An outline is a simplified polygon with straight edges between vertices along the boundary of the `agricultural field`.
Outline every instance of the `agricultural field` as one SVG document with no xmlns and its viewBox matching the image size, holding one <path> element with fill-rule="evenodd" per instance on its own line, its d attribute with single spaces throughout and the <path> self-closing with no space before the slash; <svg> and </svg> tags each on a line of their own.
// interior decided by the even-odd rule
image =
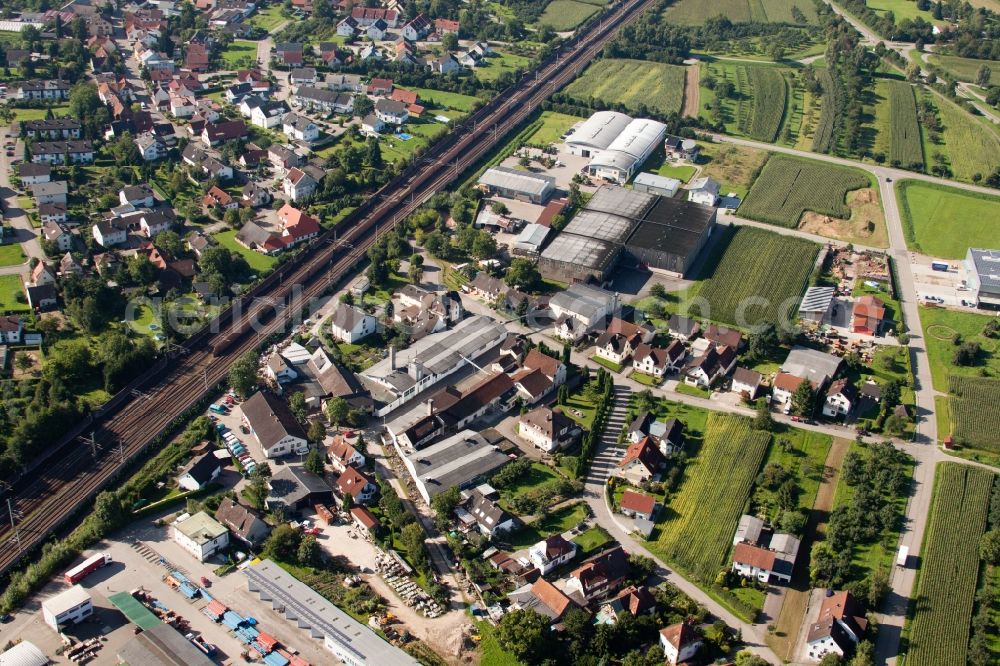
<svg viewBox="0 0 1000 666">
<path fill-rule="evenodd" d="M 943 152 L 951 168 L 955 179 L 969 182 L 973 181 L 975 173 L 985 177 L 1000 167 L 1000 140 L 991 128 L 986 125 L 987 121 L 978 119 L 948 101 L 934 97 L 942 127 L 942 143 L 935 152 Z"/>
<path fill-rule="evenodd" d="M 831 75 L 827 69 L 818 69 L 816 73 L 823 92 L 820 98 L 820 114 L 813 129 L 812 151 L 828 153 L 833 147 L 835 117 L 834 117 L 836 105 L 834 98 L 836 90 L 833 84 Z"/>
<path fill-rule="evenodd" d="M 751 219 L 789 228 L 797 228 L 803 215 L 807 210 L 842 219 L 850 219 L 851 212 L 846 203 L 848 192 L 869 187 L 871 182 L 867 174 L 848 168 L 775 154 L 767 163 L 739 209 L 740 214 Z"/>
<path fill-rule="evenodd" d="M 584 100 L 592 98 L 601 100 L 607 103 L 622 103 L 627 109 L 636 110 L 643 106 L 663 114 L 679 113 L 682 107 L 686 68 L 654 62 L 625 59 L 600 59 L 593 63 L 565 89 L 565 93 L 573 97 Z"/>
<path fill-rule="evenodd" d="M 975 83 L 980 65 L 985 64 L 991 69 L 990 85 L 1000 85 L 1000 61 L 986 60 L 981 60 L 956 56 L 934 54 L 925 56 L 930 63 L 936 65 L 949 72 L 958 80 L 965 82 Z"/>
<path fill-rule="evenodd" d="M 664 13 L 664 19 L 670 23 L 693 26 L 704 24 L 708 19 L 722 15 L 734 23 L 743 23 L 754 22 L 763 23 L 816 24 L 818 20 L 815 5 L 810 1 L 804 0 L 789 2 L 785 0 L 716 0 L 712 2 L 701 0 L 680 0 L 668 8 Z M 792 8 L 797 8 L 799 12 L 794 12 Z"/>
<path fill-rule="evenodd" d="M 959 444 L 1000 454 L 1000 379 L 981 377 L 969 377 L 951 376 L 949 382 L 949 389 L 951 396 L 949 410 L 953 435 Z"/>
<path fill-rule="evenodd" d="M 892 81 L 888 83 L 889 100 L 889 109 L 891 116 L 889 150 L 888 155 L 891 165 L 922 169 L 924 164 L 921 137 L 913 89 L 910 84 L 902 81 Z"/>
<path fill-rule="evenodd" d="M 677 493 L 672 497 L 647 546 L 653 552 L 681 570 L 705 582 L 710 582 L 727 562 L 733 535 L 770 442 L 770 433 L 751 430 L 750 419 L 713 413 L 708 418 L 704 441 L 685 469 L 684 479 Z"/>
<path fill-rule="evenodd" d="M 697 297 L 707 302 L 700 313 L 704 318 L 747 328 L 762 321 L 778 324 L 791 318 L 806 287 L 819 249 L 816 244 L 802 239 L 784 236 L 758 228 L 743 226 L 734 230 L 728 240 L 721 240 L 721 258 L 697 289 Z"/>
<path fill-rule="evenodd" d="M 934 502 L 921 556 L 921 568 L 910 627 L 907 666 L 961 666 L 965 665 L 980 564 L 979 542 L 986 528 L 987 513 L 994 475 L 981 469 L 953 463 L 943 463 L 937 468 Z"/>
<path fill-rule="evenodd" d="M 947 259 L 965 259 L 968 247 L 994 247 L 1000 230 L 1000 196 L 971 192 L 936 184 L 904 179 L 896 184 L 896 194 L 901 214 L 907 245 L 912 250 L 935 257 Z"/>
<path fill-rule="evenodd" d="M 538 20 L 539 25 L 548 25 L 559 33 L 574 30 L 592 16 L 601 10 L 602 5 L 574 0 L 551 0 Z"/>
<path fill-rule="evenodd" d="M 733 96 L 722 102 L 721 115 L 727 133 L 740 135 L 766 142 L 773 142 L 777 139 L 788 105 L 788 86 L 782 68 L 763 64 L 758 65 L 732 61 L 714 60 L 703 65 L 702 85 L 700 91 L 702 116 L 714 118 L 715 114 L 707 109 L 708 104 L 716 98 L 716 93 L 705 84 L 709 78 L 715 81 L 716 87 L 723 82 L 732 83 L 734 90 Z"/>
</svg>

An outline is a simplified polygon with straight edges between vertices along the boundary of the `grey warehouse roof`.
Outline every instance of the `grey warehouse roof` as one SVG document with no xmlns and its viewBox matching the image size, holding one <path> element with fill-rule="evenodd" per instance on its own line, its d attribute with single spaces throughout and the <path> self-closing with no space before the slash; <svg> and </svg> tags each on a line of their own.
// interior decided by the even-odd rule
<svg viewBox="0 0 1000 666">
<path fill-rule="evenodd" d="M 618 243 L 624 243 L 637 224 L 632 220 L 622 216 L 593 210 L 585 209 L 576 215 L 566 227 L 563 232 Z"/>
<path fill-rule="evenodd" d="M 178 631 L 168 624 L 161 623 L 138 634 L 130 640 L 119 650 L 118 655 L 123 663 L 147 666 L 208 666 L 214 663 L 199 650 Z"/>
<path fill-rule="evenodd" d="M 835 376 L 841 364 L 841 359 L 836 356 L 820 351 L 800 346 L 794 346 L 781 367 L 781 371 L 803 379 L 808 379 L 818 386 Z"/>
<path fill-rule="evenodd" d="M 426 489 L 428 496 L 433 497 L 455 486 L 462 487 L 476 479 L 497 469 L 509 462 L 508 458 L 490 443 L 480 434 L 471 430 L 464 430 L 448 438 L 430 446 L 407 455 L 415 477 Z"/>
<path fill-rule="evenodd" d="M 676 190 L 680 187 L 681 183 L 678 179 L 662 176 L 648 172 L 644 172 L 637 175 L 633 183 L 640 184 L 667 190 Z"/>
<path fill-rule="evenodd" d="M 622 113 L 611 111 L 598 111 L 580 125 L 565 142 L 570 145 L 576 145 L 599 150 L 605 149 L 618 137 L 631 121 L 630 117 Z"/>
<path fill-rule="evenodd" d="M 829 308 L 834 296 L 835 288 L 831 287 L 817 286 L 813 286 L 808 288 L 801 302 L 799 309 L 800 312 L 817 313 L 825 313 Z"/>
<path fill-rule="evenodd" d="M 518 191 L 539 196 L 554 186 L 556 181 L 554 177 L 499 166 L 488 169 L 480 178 L 478 182 L 493 187 Z"/>
<path fill-rule="evenodd" d="M 406 653 L 383 640 L 368 627 L 358 622 L 310 587 L 295 578 L 270 559 L 244 569 L 250 591 L 262 592 L 261 597 L 268 597 L 275 608 L 284 607 L 284 612 L 301 627 L 309 630 L 314 635 L 320 634 L 331 639 L 360 664 L 392 664 L 402 666 L 418 666 L 419 662 Z"/>
<path fill-rule="evenodd" d="M 546 238 L 550 228 L 539 224 L 532 223 L 525 226 L 515 241 L 515 247 L 525 251 L 536 252 L 540 249 Z"/>
<path fill-rule="evenodd" d="M 970 248 L 969 253 L 971 257 L 982 288 L 986 288 L 985 291 L 994 292 L 1000 289 L 1000 250 Z"/>
<path fill-rule="evenodd" d="M 714 208 L 680 199 L 657 197 L 655 204 L 650 208 L 626 243 L 630 246 L 660 250 L 666 249 L 678 255 L 687 255 L 699 246 L 706 228 L 712 223 L 715 213 Z"/>
<path fill-rule="evenodd" d="M 603 271 L 617 258 L 619 246 L 609 242 L 564 232 L 555 238 L 542 253 L 541 258 Z"/>
</svg>

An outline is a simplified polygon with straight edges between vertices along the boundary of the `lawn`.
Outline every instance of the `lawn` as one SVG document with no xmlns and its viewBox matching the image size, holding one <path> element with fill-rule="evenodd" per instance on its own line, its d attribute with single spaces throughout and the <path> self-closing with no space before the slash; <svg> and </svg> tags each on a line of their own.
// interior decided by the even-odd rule
<svg viewBox="0 0 1000 666">
<path fill-rule="evenodd" d="M 627 109 L 637 110 L 641 105 L 663 114 L 679 113 L 682 107 L 686 73 L 685 67 L 640 60 L 604 58 L 593 63 L 564 90 L 565 94 L 582 100 L 597 99 L 609 104 L 623 104 Z"/>
<path fill-rule="evenodd" d="M 585 531 L 571 540 L 576 543 L 584 557 L 610 543 L 614 540 L 608 532 L 600 526 L 596 526 Z"/>
<path fill-rule="evenodd" d="M 936 468 L 934 500 L 921 554 L 921 567 L 915 595 L 916 603 L 911 604 L 908 653 L 906 663 L 911 666 L 945 666 L 966 664 L 968 642 L 980 568 L 979 541 L 987 526 L 987 516 L 994 475 L 980 469 L 953 463 L 945 463 Z"/>
<path fill-rule="evenodd" d="M 714 256 L 709 258 L 700 277 L 701 281 L 695 288 L 701 300 L 695 299 L 688 312 L 711 320 L 747 328 L 764 321 L 782 326 L 790 321 L 797 310 L 798 300 L 806 288 L 819 248 L 816 244 L 802 239 L 784 236 L 758 228 L 741 226 L 719 239 L 713 253 L 718 259 L 713 263 Z"/>
<path fill-rule="evenodd" d="M 787 0 L 715 0 L 709 3 L 702 0 L 680 0 L 668 7 L 663 16 L 668 23 L 692 26 L 703 25 L 708 19 L 718 16 L 724 16 L 733 23 L 766 23 L 770 22 L 794 24 L 798 23 L 792 15 L 791 8 L 797 6 L 808 24 L 816 24 L 818 19 L 814 4 L 807 2 L 787 2 Z"/>
<path fill-rule="evenodd" d="M 66 103 L 62 105 L 54 105 L 48 108 L 15 108 L 11 109 L 14 114 L 14 120 L 18 121 L 37 120 L 45 119 L 50 108 L 54 116 L 60 117 L 67 115 L 69 107 Z"/>
<path fill-rule="evenodd" d="M 935 390 L 948 391 L 948 379 L 950 375 L 1000 377 L 1000 341 L 982 335 L 985 325 L 993 318 L 989 316 L 940 308 L 920 306 L 920 317 Z M 957 332 L 963 341 L 978 342 L 983 349 L 976 366 L 964 367 L 955 365 L 952 360 L 956 347 L 951 339 Z"/>
<path fill-rule="evenodd" d="M 236 69 L 242 66 L 256 62 L 258 46 L 256 42 L 244 40 L 234 40 L 221 54 L 223 65 L 228 69 Z"/>
<path fill-rule="evenodd" d="M 500 501 L 502 506 L 509 511 L 516 513 L 509 504 L 513 496 L 527 493 L 558 481 L 560 477 L 552 468 L 544 464 L 536 462 L 532 464 L 530 469 L 513 484 L 502 489 Z"/>
<path fill-rule="evenodd" d="M 850 219 L 851 212 L 846 203 L 848 192 L 868 187 L 872 182 L 867 174 L 858 170 L 775 154 L 767 163 L 739 209 L 741 216 L 787 228 L 797 228 L 805 211 L 811 211 L 842 219 Z"/>
<path fill-rule="evenodd" d="M 693 175 L 697 172 L 697 168 L 692 165 L 680 165 L 669 163 L 665 163 L 654 172 L 659 175 L 672 178 L 679 180 L 683 183 L 687 183 Z"/>
<path fill-rule="evenodd" d="M 937 184 L 911 180 L 897 182 L 896 193 L 908 247 L 912 250 L 938 258 L 951 259 L 965 259 L 969 247 L 995 247 L 997 239 L 1000 235 L 1000 196 L 965 191 Z"/>
<path fill-rule="evenodd" d="M 487 621 L 475 622 L 481 638 L 479 662 L 480 666 L 521 666 L 519 660 L 511 653 L 504 650 L 500 645 L 496 636 L 496 629 Z"/>
<path fill-rule="evenodd" d="M 440 110 L 449 110 L 458 111 L 463 114 L 471 112 L 474 105 L 481 100 L 475 97 L 463 94 L 418 87 L 407 87 L 406 89 L 418 93 L 420 104 L 425 106 L 435 114 Z"/>
<path fill-rule="evenodd" d="M 403 158 L 409 158 L 417 151 L 428 146 L 447 131 L 446 126 L 440 123 L 426 120 L 410 120 L 402 129 L 404 133 L 409 135 L 409 140 L 403 140 L 400 136 L 391 134 L 383 134 L 380 139 L 382 156 L 387 162 L 395 162 Z"/>
<path fill-rule="evenodd" d="M 778 464 L 793 474 L 800 491 L 797 498 L 799 509 L 806 513 L 812 509 L 823 477 L 825 462 L 833 441 L 829 435 L 788 427 L 775 432 L 774 440 L 768 451 L 765 465 L 772 463 Z M 754 496 L 754 512 L 765 510 L 771 519 L 776 520 L 780 511 L 776 503 L 776 494 L 764 488 L 758 488 Z"/>
<path fill-rule="evenodd" d="M 585 119 L 576 116 L 550 111 L 543 111 L 539 117 L 541 124 L 530 136 L 525 139 L 525 144 L 544 146 L 562 141 L 562 136 L 571 128 Z"/>
<path fill-rule="evenodd" d="M 621 372 L 624 366 L 621 364 L 615 363 L 611 361 L 595 355 L 591 357 L 591 360 L 597 364 L 602 366 L 612 372 L 617 373 Z"/>
<path fill-rule="evenodd" d="M 544 515 L 534 522 L 513 532 L 507 540 L 514 549 L 526 548 L 554 534 L 560 534 L 580 525 L 589 515 L 586 503 L 580 502 Z"/>
<path fill-rule="evenodd" d="M 563 413 L 568 417 L 576 422 L 584 429 L 588 431 L 591 429 L 596 410 L 596 405 L 589 401 L 580 393 L 574 393 L 568 399 L 563 409 Z"/>
<path fill-rule="evenodd" d="M 507 53 L 500 51 L 494 51 L 494 55 L 490 56 L 485 63 L 477 66 L 473 71 L 475 78 L 485 83 L 493 82 L 497 79 L 505 72 L 513 72 L 527 69 L 531 61 L 529 57 Z"/>
<path fill-rule="evenodd" d="M 704 398 L 709 398 L 711 394 L 710 390 L 695 386 L 688 385 L 682 381 L 678 383 L 675 390 L 678 393 L 695 397 Z"/>
<path fill-rule="evenodd" d="M 278 26 L 286 20 L 281 14 L 282 8 L 282 4 L 275 4 L 256 12 L 247 23 L 258 27 L 270 33 Z"/>
<path fill-rule="evenodd" d="M 551 0 L 538 20 L 539 25 L 547 25 L 559 32 L 572 31 L 592 16 L 601 10 L 600 6 L 574 0 Z"/>
<path fill-rule="evenodd" d="M 681 571 L 704 583 L 712 582 L 720 569 L 726 566 L 737 523 L 745 508 L 755 478 L 767 451 L 771 438 L 769 433 L 750 429 L 750 419 L 713 413 L 708 416 L 703 445 L 696 449 L 689 441 L 689 459 L 681 485 L 661 513 L 647 548 Z"/>
<path fill-rule="evenodd" d="M 897 24 L 904 19 L 908 20 L 912 20 L 918 17 L 929 23 L 933 23 L 934 19 L 931 11 L 918 9 L 918 3 L 910 0 L 866 0 L 866 5 L 877 14 L 882 15 L 887 12 L 892 12 L 895 18 Z"/>
<path fill-rule="evenodd" d="M 975 83 L 980 65 L 985 64 L 991 69 L 990 85 L 1000 85 L 1000 61 L 975 59 L 955 56 L 934 54 L 926 57 L 930 62 L 941 67 L 951 73 L 959 81 Z"/>
<path fill-rule="evenodd" d="M 15 312 L 27 312 L 29 308 L 26 302 L 19 302 L 17 297 L 23 294 L 23 290 L 20 277 L 19 275 L 0 275 L 0 312 L 10 313 Z"/>
<path fill-rule="evenodd" d="M 0 246 L 0 266 L 10 266 L 22 264 L 26 258 L 19 244 L 11 244 Z"/>
<path fill-rule="evenodd" d="M 273 267 L 277 259 L 249 249 L 235 241 L 236 230 L 226 230 L 217 233 L 213 236 L 220 245 L 244 257 L 249 265 L 254 271 L 263 272 L 268 270 Z"/>
</svg>

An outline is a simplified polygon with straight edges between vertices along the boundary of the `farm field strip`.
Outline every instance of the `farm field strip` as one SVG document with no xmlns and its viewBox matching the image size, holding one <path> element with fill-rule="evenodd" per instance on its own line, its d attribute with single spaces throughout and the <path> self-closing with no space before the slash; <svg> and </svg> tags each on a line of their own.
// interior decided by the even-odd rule
<svg viewBox="0 0 1000 666">
<path fill-rule="evenodd" d="M 539 25 L 547 25 L 557 32 L 562 32 L 574 30 L 595 14 L 602 10 L 600 5 L 582 1 L 572 0 L 552 0 L 545 8 L 543 13 L 538 20 Z"/>
<path fill-rule="evenodd" d="M 674 65 L 627 59 L 601 59 L 592 64 L 564 90 L 567 95 L 585 100 L 592 98 L 599 99 L 608 103 L 620 103 L 630 110 L 637 110 L 643 106 L 665 114 L 680 113 L 683 103 L 683 94 L 686 78 L 686 68 Z"/>
<path fill-rule="evenodd" d="M 993 130 L 949 101 L 935 97 L 943 129 L 940 151 L 945 153 L 949 161 L 955 179 L 972 182 L 976 173 L 985 177 L 1000 167 L 1000 141 Z"/>
<path fill-rule="evenodd" d="M 936 481 L 935 498 L 922 557 L 919 585 L 916 591 L 907 662 L 907 666 L 964 666 L 965 662 L 980 563 L 979 556 L 979 543 L 986 527 L 987 512 L 994 475 L 982 469 L 954 463 L 944 463 L 939 466 Z"/>
<path fill-rule="evenodd" d="M 819 120 L 814 135 L 812 149 L 817 152 L 827 152 L 832 148 L 836 105 L 835 98 L 836 92 L 831 74 L 825 69 L 820 69 L 816 73 L 823 91 L 822 98 L 822 107 Z"/>
<path fill-rule="evenodd" d="M 802 214 L 808 210 L 843 219 L 849 219 L 852 213 L 845 203 L 848 192 L 870 186 L 871 182 L 866 174 L 849 168 L 780 155 L 771 157 L 738 210 L 741 215 L 760 221 L 789 228 L 798 227 Z"/>
<path fill-rule="evenodd" d="M 753 67 L 749 69 L 750 84 L 753 91 L 753 107 L 752 118 L 749 124 L 748 133 L 752 139 L 767 142 L 774 142 L 781 126 L 785 111 L 787 92 L 786 82 L 780 71 L 772 68 L 762 67 Z"/>
<path fill-rule="evenodd" d="M 809 2 L 789 2 L 785 0 L 715 0 L 708 2 L 701 0 L 680 0 L 664 12 L 664 18 L 672 23 L 691 26 L 704 24 L 708 19 L 718 16 L 724 16 L 733 23 L 783 23 L 803 25 L 793 17 L 792 8 L 796 6 L 805 19 L 805 24 L 815 24 L 819 19 L 814 5 Z"/>
<path fill-rule="evenodd" d="M 756 476 L 766 453 L 770 439 L 770 433 L 752 430 L 750 420 L 740 417 L 711 413 L 708 418 L 704 443 L 688 465 L 682 486 L 669 503 L 668 518 L 657 525 L 658 537 L 648 545 L 651 550 L 703 581 L 711 581 L 725 563 L 739 518 L 743 512 Z"/>
<path fill-rule="evenodd" d="M 994 378 L 958 376 L 949 377 L 949 388 L 951 395 L 949 409 L 953 426 L 953 433 L 959 442 L 968 442 L 972 447 L 1000 453 L 1000 380 Z"/>
<path fill-rule="evenodd" d="M 700 314 L 711 320 L 741 326 L 751 326 L 762 321 L 777 323 L 794 313 L 812 270 L 819 246 L 807 240 L 784 236 L 763 229 L 743 226 L 735 230 L 711 276 L 701 284 L 696 296 L 708 303 Z"/>
<path fill-rule="evenodd" d="M 914 92 L 910 84 L 902 81 L 890 81 L 889 86 L 889 103 L 891 116 L 890 135 L 890 149 L 889 156 L 891 164 L 911 168 L 923 168 L 924 160 Z"/>
</svg>

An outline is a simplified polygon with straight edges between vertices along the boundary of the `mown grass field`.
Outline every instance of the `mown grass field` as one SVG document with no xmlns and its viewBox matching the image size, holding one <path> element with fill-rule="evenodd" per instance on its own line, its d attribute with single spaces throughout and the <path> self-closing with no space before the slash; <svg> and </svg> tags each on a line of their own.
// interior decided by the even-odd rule
<svg viewBox="0 0 1000 666">
<path fill-rule="evenodd" d="M 957 80 L 975 83 L 980 65 L 985 64 L 991 69 L 991 76 L 990 81 L 991 85 L 1000 85 L 1000 61 L 982 60 L 954 56 L 933 54 L 926 57 L 932 64 L 936 64 L 954 75 Z"/>
<path fill-rule="evenodd" d="M 406 89 L 417 93 L 421 104 L 427 107 L 430 112 L 437 114 L 441 109 L 458 111 L 464 113 L 470 112 L 475 104 L 480 101 L 478 98 L 463 94 L 416 87 L 407 87 Z"/>
<path fill-rule="evenodd" d="M 712 177 L 720 183 L 720 191 L 724 193 L 733 192 L 744 198 L 760 173 L 769 156 L 767 152 L 758 149 L 722 143 L 723 144 L 703 144 L 700 152 L 699 163 L 702 167 L 701 175 Z"/>
<path fill-rule="evenodd" d="M 526 548 L 554 534 L 561 534 L 581 524 L 588 516 L 586 503 L 580 502 L 540 516 L 536 521 L 511 533 L 507 539 L 514 548 Z"/>
<path fill-rule="evenodd" d="M 985 325 L 994 317 L 979 314 L 934 307 L 921 307 L 920 316 L 935 389 L 941 391 L 948 391 L 948 376 L 957 375 L 978 377 L 984 375 L 995 378 L 1000 378 L 1000 340 L 983 336 Z M 980 356 L 978 365 L 963 367 L 954 365 L 952 359 L 955 348 L 952 338 L 957 332 L 963 341 L 979 343 L 983 352 Z"/>
<path fill-rule="evenodd" d="M 250 24 L 258 27 L 269 32 L 273 32 L 275 28 L 286 20 L 281 14 L 282 8 L 282 4 L 274 4 L 256 12 L 249 20 Z"/>
<path fill-rule="evenodd" d="M 701 0 L 680 0 L 668 8 L 664 13 L 664 18 L 667 22 L 683 25 L 703 25 L 708 19 L 718 16 L 724 16 L 734 23 L 746 23 L 751 22 L 768 23 L 815 24 L 818 20 L 815 6 L 810 2 L 803 0 L 789 2 L 785 0 L 715 0 L 708 2 Z M 801 23 L 794 18 L 792 7 L 797 7 L 805 19 L 805 23 Z"/>
<path fill-rule="evenodd" d="M 704 441 L 687 466 L 682 484 L 661 515 L 647 548 L 679 569 L 705 582 L 711 581 L 727 563 L 733 535 L 770 442 L 770 433 L 751 430 L 749 419 L 713 413 L 708 418 Z"/>
<path fill-rule="evenodd" d="M 19 275 L 0 275 L 0 313 L 27 312 L 29 309 L 27 304 L 18 302 L 17 298 L 23 291 Z"/>
<path fill-rule="evenodd" d="M 251 269 L 260 272 L 270 269 L 277 262 L 276 258 L 246 248 L 235 240 L 236 230 L 231 230 L 222 231 L 213 235 L 214 239 L 219 242 L 220 246 L 225 247 L 245 258 Z"/>
<path fill-rule="evenodd" d="M 852 213 L 846 204 L 847 192 L 871 186 L 871 181 L 865 173 L 853 169 L 776 154 L 770 158 L 739 209 L 740 215 L 779 226 L 794 228 L 798 226 L 803 213 L 808 210 L 842 219 L 849 219 Z"/>
<path fill-rule="evenodd" d="M 575 0 L 551 0 L 538 20 L 539 25 L 547 25 L 559 32 L 572 31 L 602 9 L 600 4 L 592 4 Z"/>
<path fill-rule="evenodd" d="M 919 17 L 928 22 L 935 22 L 931 12 L 927 10 L 921 10 L 917 7 L 917 3 L 910 0 L 866 0 L 867 6 L 880 15 L 889 11 L 893 12 L 897 23 L 904 19 L 914 19 Z"/>
<path fill-rule="evenodd" d="M 242 40 L 233 40 L 226 48 L 221 55 L 223 66 L 228 69 L 236 69 L 248 63 L 255 63 L 257 58 L 257 43 L 252 41 Z"/>
<path fill-rule="evenodd" d="M 936 471 L 934 501 L 921 555 L 921 571 L 912 610 L 907 661 L 908 666 L 961 666 L 965 665 L 979 571 L 979 543 L 986 527 L 987 512 L 994 475 L 982 469 L 954 463 L 942 463 Z"/>
<path fill-rule="evenodd" d="M 708 303 L 700 314 L 708 319 L 747 328 L 762 321 L 779 323 L 792 316 L 797 308 L 799 298 L 805 289 L 819 248 L 816 244 L 802 239 L 784 236 L 758 228 L 744 226 L 735 229 L 729 239 L 720 241 L 721 257 L 698 288 L 697 297 Z"/>
<path fill-rule="evenodd" d="M 541 124 L 524 142 L 535 145 L 545 145 L 562 142 L 561 136 L 577 123 L 582 122 L 585 118 L 551 111 L 543 111 L 540 116 Z"/>
<path fill-rule="evenodd" d="M 525 56 L 517 55 L 496 50 L 494 55 L 486 59 L 485 64 L 477 66 L 473 71 L 475 78 L 484 82 L 491 82 L 496 80 L 502 74 L 509 71 L 512 72 L 518 69 L 525 70 L 530 63 L 530 59 Z"/>
<path fill-rule="evenodd" d="M 891 165 L 911 168 L 922 168 L 924 163 L 921 137 L 913 88 L 909 83 L 901 81 L 890 81 L 888 85 L 890 116 L 890 136 L 888 157 Z"/>
<path fill-rule="evenodd" d="M 1000 236 L 1000 197 L 957 189 L 937 184 L 904 179 L 896 184 L 896 193 L 908 247 L 915 251 L 935 257 L 950 259 L 964 259 L 969 247 L 995 247 Z"/>
<path fill-rule="evenodd" d="M 624 59 L 600 59 L 593 63 L 564 90 L 568 95 L 584 100 L 594 98 L 610 103 L 620 103 L 630 109 L 637 109 L 642 105 L 665 114 L 680 112 L 683 102 L 686 69 L 682 67 L 647 61 Z"/>
<path fill-rule="evenodd" d="M 0 246 L 0 266 L 9 266 L 22 264 L 26 258 L 19 244 L 15 243 L 6 245 Z"/>
</svg>

